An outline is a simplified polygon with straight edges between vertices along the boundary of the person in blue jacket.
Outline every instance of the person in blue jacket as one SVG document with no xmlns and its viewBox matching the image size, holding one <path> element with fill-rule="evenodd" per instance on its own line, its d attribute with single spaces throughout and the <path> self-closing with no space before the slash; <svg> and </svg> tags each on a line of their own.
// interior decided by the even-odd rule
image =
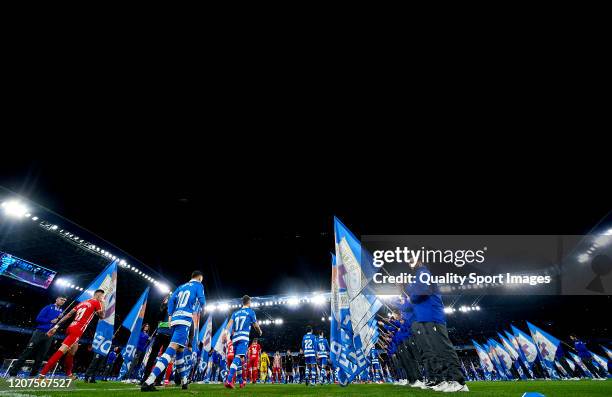
<svg viewBox="0 0 612 397">
<path fill-rule="evenodd" d="M 52 337 L 47 336 L 47 332 L 52 328 L 62 314 L 63 311 L 61 307 L 66 303 L 66 296 L 61 295 L 56 297 L 55 303 L 45 306 L 39 313 L 35 321 L 37 325 L 25 349 L 14 364 L 10 367 L 9 376 L 14 377 L 23 366 L 25 361 L 31 357 L 34 357 L 34 362 L 31 368 L 30 376 L 35 376 L 38 372 L 44 356 L 47 354 L 52 342 Z"/>
<path fill-rule="evenodd" d="M 413 387 L 424 387 L 423 376 L 419 370 L 421 359 L 421 354 L 412 332 L 412 325 L 415 319 L 414 312 L 414 308 L 408 297 L 402 296 L 399 300 L 399 308 L 401 315 L 400 325 L 398 332 L 400 342 L 398 348 L 398 358 L 407 376 L 407 382 Z"/>
<path fill-rule="evenodd" d="M 124 379 L 132 379 L 135 372 L 141 364 L 144 356 L 145 355 L 145 351 L 151 338 L 149 335 L 149 331 L 150 327 L 146 322 L 142 327 L 136 347 L 133 359 L 129 366 L 129 369 Z"/>
<path fill-rule="evenodd" d="M 119 347 L 114 347 L 109 353 L 107 357 L 106 363 L 102 378 L 102 381 L 107 381 L 111 375 L 113 371 L 115 362 L 119 354 Z M 96 383 L 94 378 L 89 382 L 92 383 Z"/>
<path fill-rule="evenodd" d="M 574 342 L 574 347 L 579 356 L 581 360 L 586 366 L 589 371 L 594 375 L 599 374 L 597 368 L 593 363 L 593 357 L 591 353 L 588 349 L 587 344 L 582 340 L 578 338 L 575 334 L 571 334 L 570 337 L 571 341 Z M 563 361 L 562 359 L 558 361 Z"/>
<path fill-rule="evenodd" d="M 446 392 L 469 391 L 465 381 L 457 354 L 448 336 L 443 302 L 436 285 L 423 283 L 421 277 L 424 273 L 431 274 L 429 269 L 419 260 L 415 266 L 415 282 L 408 286 L 407 291 L 413 307 L 414 320 L 411 330 L 416 342 L 422 353 L 422 359 L 429 378 L 426 385 L 433 390 Z"/>
</svg>

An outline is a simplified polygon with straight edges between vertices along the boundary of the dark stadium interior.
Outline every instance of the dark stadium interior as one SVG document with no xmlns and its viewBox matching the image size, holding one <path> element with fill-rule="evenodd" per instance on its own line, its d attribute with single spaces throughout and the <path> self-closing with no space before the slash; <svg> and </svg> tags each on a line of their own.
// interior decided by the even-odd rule
<svg viewBox="0 0 612 397">
<path fill-rule="evenodd" d="M 357 197 L 348 204 L 345 193 L 338 194 L 329 180 L 321 184 L 305 177 L 299 185 L 278 177 L 253 185 L 244 180 L 264 170 L 246 170 L 240 184 L 213 177 L 203 179 L 188 171 L 194 164 L 173 164 L 167 168 L 153 164 L 129 170 L 111 165 L 105 170 L 77 168 L 70 178 L 60 178 L 62 166 L 41 162 L 19 170 L 13 165 L 2 171 L 7 175 L 0 184 L 8 189 L 0 190 L 0 201 L 15 192 L 31 199 L 39 216 L 114 252 L 173 287 L 187 281 L 192 270 L 202 268 L 207 300 L 215 302 L 244 295 L 297 294 L 330 290 L 330 253 L 333 249 L 332 216 L 337 215 L 358 234 L 459 234 L 478 233 L 501 234 L 586 234 L 605 217 L 605 224 L 612 222 L 607 202 L 575 202 L 571 210 L 549 205 L 552 196 L 532 196 L 529 203 L 517 195 L 509 194 L 518 203 L 490 209 L 489 197 L 475 196 L 440 204 L 446 193 L 442 190 L 430 190 L 426 196 L 401 192 L 384 197 L 358 197 L 364 187 L 357 183 L 348 190 Z M 483 311 L 448 315 L 450 337 L 456 346 L 468 345 L 472 338 L 483 339 L 513 324 L 524 330 L 526 320 L 554 329 L 556 335 L 567 341 L 569 333 L 576 333 L 594 343 L 610 342 L 610 295 L 601 297 L 485 296 L 478 301 Z M 54 270 L 85 287 L 110 261 L 32 223 L 0 223 L 0 250 Z M 263 348 L 268 351 L 296 349 L 307 324 L 326 331 L 328 311 L 308 305 L 296 308 L 278 307 L 255 308 L 259 318 L 283 318 L 283 325 L 264 325 Z M 45 290 L 0 276 L 0 322 L 5 325 L 29 328 L 38 310 L 59 293 L 67 293 L 70 302 L 79 292 L 54 285 Z M 130 271 L 121 268 L 118 278 L 118 300 L 116 324 L 120 323 L 148 283 Z M 15 355 L 28 339 L 27 334 L 1 329 L 0 360 Z M 145 320 L 152 323 L 163 294 L 153 287 Z M 445 304 L 472 305 L 475 296 L 444 296 Z M 108 189 L 81 181 L 111 181 Z M 215 329 L 223 320 L 223 313 L 214 313 Z M 83 348 L 78 354 L 84 356 L 93 354 Z M 119 345 L 127 336 L 119 332 Z M 92 336 L 94 327 L 89 327 L 88 334 Z M 503 190 L 489 189 L 490 194 Z M 474 355 L 473 350 L 460 353 Z"/>
</svg>

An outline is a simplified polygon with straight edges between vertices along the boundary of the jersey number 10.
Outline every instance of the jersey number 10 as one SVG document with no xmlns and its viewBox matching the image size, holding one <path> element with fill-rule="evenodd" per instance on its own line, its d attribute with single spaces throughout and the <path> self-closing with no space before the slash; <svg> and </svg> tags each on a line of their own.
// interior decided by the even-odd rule
<svg viewBox="0 0 612 397">
<path fill-rule="evenodd" d="M 177 299 L 177 306 L 178 308 L 182 308 L 186 306 L 188 302 L 190 295 L 190 291 L 187 290 L 179 292 Z"/>
</svg>

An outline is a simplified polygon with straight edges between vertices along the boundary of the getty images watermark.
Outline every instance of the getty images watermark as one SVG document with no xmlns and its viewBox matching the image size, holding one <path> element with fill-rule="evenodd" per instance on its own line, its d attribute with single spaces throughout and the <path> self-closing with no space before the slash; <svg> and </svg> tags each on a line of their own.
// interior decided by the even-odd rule
<svg viewBox="0 0 612 397">
<path fill-rule="evenodd" d="M 367 265 L 363 267 L 370 288 L 377 294 L 398 294 L 411 289 L 424 293 L 458 294 L 533 295 L 606 295 L 612 292 L 612 235 L 553 236 L 543 235 L 519 235 L 395 236 L 366 235 L 362 237 L 362 261 Z"/>
</svg>

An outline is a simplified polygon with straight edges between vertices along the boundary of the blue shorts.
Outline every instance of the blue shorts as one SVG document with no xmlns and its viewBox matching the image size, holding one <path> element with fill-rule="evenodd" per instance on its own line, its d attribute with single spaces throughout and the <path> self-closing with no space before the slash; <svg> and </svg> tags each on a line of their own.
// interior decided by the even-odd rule
<svg viewBox="0 0 612 397">
<path fill-rule="evenodd" d="M 248 348 L 248 341 L 241 340 L 241 341 L 236 342 L 233 344 L 234 352 L 235 356 L 245 356 Z"/>
<path fill-rule="evenodd" d="M 382 370 L 380 364 L 381 363 L 372 363 L 373 369 L 376 370 Z"/>
<path fill-rule="evenodd" d="M 189 336 L 189 331 L 190 327 L 185 325 L 175 325 L 171 327 L 172 334 L 171 338 L 170 343 L 175 343 L 186 348 Z"/>
<path fill-rule="evenodd" d="M 316 356 L 312 355 L 314 356 L 305 356 L 305 364 L 316 364 Z"/>
<path fill-rule="evenodd" d="M 323 356 L 319 358 L 320 362 L 321 367 L 322 366 L 326 366 L 327 364 L 328 358 L 324 356 Z"/>
</svg>

